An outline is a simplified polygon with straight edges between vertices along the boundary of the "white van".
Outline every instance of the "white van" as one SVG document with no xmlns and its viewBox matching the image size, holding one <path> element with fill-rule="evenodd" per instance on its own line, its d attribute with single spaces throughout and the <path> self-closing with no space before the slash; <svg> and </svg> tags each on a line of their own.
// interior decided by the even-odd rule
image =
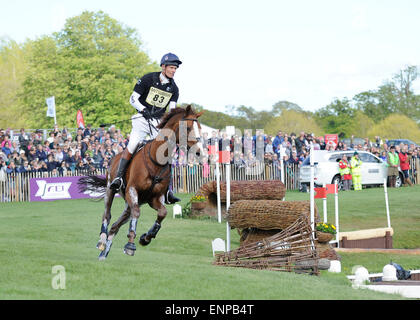
<svg viewBox="0 0 420 320">
<path fill-rule="evenodd" d="M 339 189 L 342 189 L 341 177 L 339 171 L 339 167 L 338 163 L 344 154 L 346 155 L 349 162 L 354 153 L 354 150 L 340 151 L 336 151 L 314 150 L 314 182 L 316 186 L 321 186 L 324 184 L 333 184 L 337 181 L 339 185 Z M 383 185 L 384 181 L 387 177 L 387 165 L 381 159 L 369 152 L 363 151 L 358 151 L 359 157 L 362 162 L 362 171 L 361 175 L 362 181 L 362 185 Z M 300 170 L 300 183 L 309 186 L 310 182 L 310 160 L 309 157 L 302 163 Z"/>
</svg>

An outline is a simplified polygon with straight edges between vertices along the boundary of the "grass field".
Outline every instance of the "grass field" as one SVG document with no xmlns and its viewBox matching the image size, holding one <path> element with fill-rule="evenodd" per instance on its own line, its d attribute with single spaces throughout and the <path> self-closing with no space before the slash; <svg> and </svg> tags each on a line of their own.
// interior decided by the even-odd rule
<svg viewBox="0 0 420 320">
<path fill-rule="evenodd" d="M 301 275 L 290 273 L 221 267 L 212 265 L 211 240 L 217 237 L 225 238 L 226 228 L 224 223 L 220 224 L 214 219 L 173 219 L 171 207 L 156 239 L 147 247 L 138 246 L 134 257 L 125 256 L 122 249 L 127 240 L 126 236 L 128 225 L 124 226 L 116 237 L 108 259 L 103 262 L 96 260 L 99 252 L 95 247 L 99 234 L 103 203 L 89 200 L 64 200 L 45 203 L 1 203 L 0 208 L 0 299 L 141 299 L 198 300 L 209 299 L 213 300 L 250 299 L 256 300 L 287 299 L 329 299 L 347 300 L 360 299 L 402 299 L 401 296 L 384 294 L 368 290 L 354 290 L 345 276 L 349 274 L 354 265 L 364 265 L 371 272 L 381 272 L 384 265 L 392 259 L 407 269 L 420 269 L 420 257 L 407 255 L 371 254 L 342 254 L 342 274 L 333 274 L 323 270 L 320 276 Z M 383 189 L 374 188 L 358 191 L 340 192 L 339 198 L 341 231 L 346 231 L 386 226 L 385 203 Z M 420 248 L 420 185 L 412 188 L 389 189 L 389 197 L 392 225 L 395 231 L 394 248 Z M 144 205 L 137 229 L 138 236 L 151 227 L 155 218 L 154 211 Z M 53 276 L 52 269 L 54 265 L 63 265 L 66 273 L 66 286 L 64 290 L 52 289 Z M 309 200 L 309 194 L 288 191 L 285 200 Z M 122 211 L 124 202 L 116 198 L 113 208 L 113 223 Z M 334 223 L 334 198 L 328 199 L 329 221 Z M 232 230 L 232 249 L 239 246 L 239 238 L 237 232 Z M 191 195 L 181 195 L 183 205 L 187 202 Z M 322 202 L 317 200 L 318 209 L 322 215 Z"/>
</svg>

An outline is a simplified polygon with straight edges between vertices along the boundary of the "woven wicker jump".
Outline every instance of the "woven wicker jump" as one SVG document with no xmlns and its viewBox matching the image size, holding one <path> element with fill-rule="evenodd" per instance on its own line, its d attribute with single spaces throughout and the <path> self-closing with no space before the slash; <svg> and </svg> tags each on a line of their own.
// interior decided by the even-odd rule
<svg viewBox="0 0 420 320">
<path fill-rule="evenodd" d="M 295 222 L 298 217 L 302 215 L 310 218 L 310 201 L 292 201 L 270 200 L 263 201 L 261 200 L 237 200 L 229 208 L 227 216 L 227 220 L 232 228 L 237 228 L 241 229 L 250 228 L 257 228 L 262 230 L 281 229 L 281 230 L 285 229 Z M 315 205 L 315 221 L 319 220 L 318 212 Z"/>
<path fill-rule="evenodd" d="M 256 269 L 265 269 L 300 273 L 319 274 L 318 267 L 319 256 L 318 255 L 312 233 L 309 218 L 305 215 L 300 215 L 289 227 L 274 235 L 255 242 L 244 245 L 232 251 L 216 254 L 214 264 L 217 265 L 233 267 L 242 267 Z"/>
<path fill-rule="evenodd" d="M 285 197 L 286 191 L 285 185 L 280 180 L 253 180 L 249 181 L 243 180 L 245 181 L 230 181 L 230 198 L 231 202 L 244 199 L 253 200 L 281 200 Z M 207 197 L 212 204 L 217 205 L 217 181 L 210 181 L 202 186 L 196 195 L 201 195 Z M 220 182 L 220 196 L 221 202 L 226 202 L 226 182 Z"/>
</svg>

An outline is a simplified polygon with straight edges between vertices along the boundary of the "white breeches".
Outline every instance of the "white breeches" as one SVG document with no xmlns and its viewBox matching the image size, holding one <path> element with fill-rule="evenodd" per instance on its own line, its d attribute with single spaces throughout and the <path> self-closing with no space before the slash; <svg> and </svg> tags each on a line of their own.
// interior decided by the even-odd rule
<svg viewBox="0 0 420 320">
<path fill-rule="evenodd" d="M 143 142 L 149 135 L 149 139 L 154 139 L 159 132 L 156 128 L 160 121 L 156 119 L 150 119 L 150 128 L 148 122 L 141 114 L 137 113 L 138 114 L 133 115 L 131 119 L 132 119 L 132 129 L 130 135 L 129 142 L 127 146 L 128 151 L 132 154 L 134 153 L 139 143 Z"/>
</svg>

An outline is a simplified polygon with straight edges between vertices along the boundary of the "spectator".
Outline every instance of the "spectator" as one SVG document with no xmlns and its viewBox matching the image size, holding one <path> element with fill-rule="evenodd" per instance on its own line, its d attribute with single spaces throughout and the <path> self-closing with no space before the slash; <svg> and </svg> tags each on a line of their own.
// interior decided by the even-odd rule
<svg viewBox="0 0 420 320">
<path fill-rule="evenodd" d="M 343 190 L 346 191 L 350 190 L 351 186 L 352 178 L 350 166 L 349 162 L 348 162 L 346 154 L 344 154 L 339 162 L 339 170 L 343 184 Z"/>
<path fill-rule="evenodd" d="M 307 138 L 306 140 L 305 133 L 302 131 L 301 131 L 299 136 L 296 140 L 296 149 L 298 153 L 299 154 L 301 154 L 305 149 L 306 151 L 306 146 L 308 145 Z"/>
<path fill-rule="evenodd" d="M 300 160 L 297 155 L 297 152 L 295 151 L 293 151 L 291 156 L 288 161 L 289 164 L 297 166 L 297 165 L 301 164 Z"/>
<path fill-rule="evenodd" d="M 38 144 L 37 145 L 37 149 L 35 153 L 36 158 L 38 158 L 38 161 L 46 161 L 47 159 L 47 154 L 44 149 L 42 143 Z"/>
<path fill-rule="evenodd" d="M 37 159 L 36 152 L 36 150 L 34 146 L 32 146 L 29 151 L 28 154 L 28 156 L 27 157 L 29 162 L 30 162 Z"/>
<path fill-rule="evenodd" d="M 24 128 L 21 128 L 20 131 L 20 133 L 18 137 L 19 144 L 21 149 L 25 150 L 26 153 L 27 149 L 29 142 L 29 137 L 27 133 L 26 133 Z"/>
<path fill-rule="evenodd" d="M 33 145 L 37 146 L 38 144 L 42 144 L 42 131 L 38 129 L 38 131 L 37 129 L 33 135 Z"/>
<path fill-rule="evenodd" d="M 390 153 L 389 151 L 387 155 L 388 173 L 388 184 L 390 188 L 396 187 L 396 179 L 398 174 L 399 158 L 398 154 L 395 152 L 396 147 L 391 145 L 390 149 Z"/>
<path fill-rule="evenodd" d="M 19 172 L 23 173 L 32 171 L 32 169 L 27 160 L 25 160 L 22 165 L 19 169 Z"/>
<path fill-rule="evenodd" d="M 12 153 L 12 144 L 10 140 L 10 136 L 7 134 L 5 134 L 3 138 L 3 140 L 0 145 L 1 147 L 2 152 L 4 152 L 6 156 L 7 156 Z"/>
<path fill-rule="evenodd" d="M 44 161 L 40 161 L 39 164 L 38 172 L 48 172 L 48 170 L 47 163 Z"/>
<path fill-rule="evenodd" d="M 387 161 L 387 155 L 386 151 L 382 151 L 379 157 L 380 159 L 386 163 Z"/>
<path fill-rule="evenodd" d="M 268 138 L 267 141 L 267 143 L 265 147 L 265 154 L 269 154 L 272 155 L 274 154 L 274 150 L 273 145 L 271 138 Z"/>
<path fill-rule="evenodd" d="M 321 150 L 321 147 L 318 139 L 315 139 L 313 145 L 314 150 Z"/>
<path fill-rule="evenodd" d="M 359 191 L 357 190 L 362 190 L 361 175 L 361 170 L 362 162 L 359 158 L 359 155 L 357 151 L 355 151 L 353 157 L 352 157 L 350 162 L 352 179 L 354 188 L 354 190 Z"/>
<path fill-rule="evenodd" d="M 90 136 L 91 136 L 92 132 L 91 131 L 91 124 L 88 124 L 86 128 L 84 129 L 83 133 L 83 137 Z"/>
<path fill-rule="evenodd" d="M 409 176 L 410 164 L 410 160 L 411 156 L 409 156 L 408 151 L 408 146 L 406 145 L 404 145 L 401 151 L 398 155 L 399 157 L 400 166 L 402 173 L 403 171 L 404 179 L 404 185 L 408 185 L 412 186 L 412 183 Z"/>
<path fill-rule="evenodd" d="M 14 162 L 15 161 L 10 161 L 10 162 L 6 169 L 6 173 L 9 174 L 18 173 L 19 171 Z"/>
<path fill-rule="evenodd" d="M 54 159 L 54 155 L 53 154 L 49 154 L 47 160 L 46 165 L 47 167 L 47 171 L 51 172 L 59 166 L 59 162 L 58 162 Z"/>
<path fill-rule="evenodd" d="M 282 131 L 279 130 L 277 133 L 277 134 L 274 139 L 272 145 L 273 143 L 273 148 L 274 152 L 278 154 L 279 156 L 280 150 L 279 146 L 281 145 L 284 140 L 283 134 Z"/>
<path fill-rule="evenodd" d="M 73 155 L 72 149 L 71 151 L 70 149 L 64 158 L 64 161 L 69 168 L 73 171 L 74 168 L 76 164 L 76 161 Z"/>
<path fill-rule="evenodd" d="M 324 139 L 325 138 L 321 136 L 319 139 L 320 149 L 321 150 L 325 150 L 326 148 L 326 144 Z"/>
<path fill-rule="evenodd" d="M 88 169 L 88 168 L 85 164 L 83 160 L 80 158 L 77 163 L 75 169 L 80 171 L 84 171 Z"/>
<path fill-rule="evenodd" d="M 71 171 L 71 170 L 67 162 L 63 161 L 62 161 L 60 165 L 57 169 L 58 172 L 60 176 L 67 176 L 69 171 L 70 173 Z"/>
</svg>

